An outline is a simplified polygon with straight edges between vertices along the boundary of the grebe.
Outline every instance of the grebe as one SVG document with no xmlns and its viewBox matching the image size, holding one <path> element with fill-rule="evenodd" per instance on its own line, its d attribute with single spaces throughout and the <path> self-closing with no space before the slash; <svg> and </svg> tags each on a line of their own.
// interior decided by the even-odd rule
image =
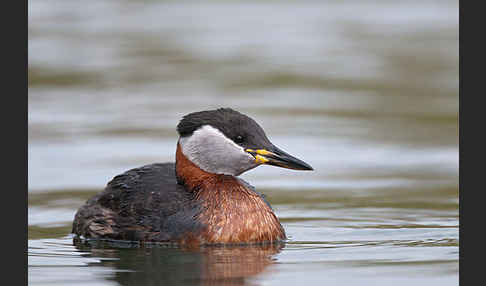
<svg viewBox="0 0 486 286">
<path fill-rule="evenodd" d="M 279 149 L 270 142 L 262 128 L 251 118 L 230 108 L 215 109 L 191 113 L 183 117 L 177 127 L 179 138 L 177 143 L 175 163 L 156 163 L 129 170 L 122 174 L 116 176 L 109 182 L 104 190 L 87 201 L 77 212 L 74 219 L 72 231 L 76 238 L 93 239 L 126 240 L 144 242 L 166 242 L 197 245 L 214 244 L 276 243 L 286 240 L 286 234 L 273 210 L 262 194 L 255 191 L 254 187 L 236 176 L 263 164 L 298 170 L 313 170 L 311 166 Z"/>
</svg>

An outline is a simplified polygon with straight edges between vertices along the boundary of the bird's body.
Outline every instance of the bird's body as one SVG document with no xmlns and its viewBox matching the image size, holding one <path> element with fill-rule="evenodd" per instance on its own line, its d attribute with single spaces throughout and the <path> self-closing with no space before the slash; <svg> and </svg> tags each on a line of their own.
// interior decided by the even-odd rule
<svg viewBox="0 0 486 286">
<path fill-rule="evenodd" d="M 209 244 L 274 243 L 286 239 L 285 232 L 277 217 L 268 203 L 253 187 L 238 177 L 237 173 L 267 162 L 278 155 L 273 153 L 264 158 L 260 154 L 271 154 L 264 149 L 255 151 L 247 146 L 242 147 L 250 156 L 239 152 L 238 145 L 214 132 L 205 132 L 207 124 L 196 127 L 185 137 L 180 123 L 178 127 L 181 138 L 177 144 L 176 163 L 157 163 L 130 170 L 113 178 L 102 192 L 90 199 L 77 211 L 73 224 L 73 233 L 84 238 L 161 242 L 173 242 L 181 244 Z M 201 155 L 200 150 L 209 150 L 210 146 L 206 148 L 198 149 L 205 142 L 211 142 L 211 146 L 219 146 L 219 152 L 234 153 L 226 155 L 233 161 L 207 159 L 207 152 Z M 291 167 L 305 169 L 311 167 L 297 159 L 282 155 L 273 161 L 277 165 L 281 165 L 285 162 L 292 162 Z M 220 109 L 212 112 L 221 112 L 232 119 L 246 120 L 247 117 L 230 109 Z M 211 168 L 219 170 L 213 172 Z"/>
<path fill-rule="evenodd" d="M 183 175 L 178 179 L 186 182 L 179 184 L 176 175 L 176 167 L 174 163 L 153 164 L 130 170 L 114 178 L 108 184 L 104 191 L 91 199 L 77 212 L 72 232 L 86 237 L 138 241 L 173 242 L 184 244 L 246 243 L 282 241 L 285 237 L 285 233 L 273 211 L 262 195 L 256 192 L 253 187 L 244 181 L 231 175 L 206 173 L 186 159 L 178 146 L 178 168 L 182 174 L 193 174 L 186 180 Z"/>
</svg>

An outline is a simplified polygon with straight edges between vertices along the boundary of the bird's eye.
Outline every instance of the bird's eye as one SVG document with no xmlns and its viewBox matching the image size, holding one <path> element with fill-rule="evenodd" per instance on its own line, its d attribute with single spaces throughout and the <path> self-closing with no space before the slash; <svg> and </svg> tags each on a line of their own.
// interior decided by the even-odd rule
<svg viewBox="0 0 486 286">
<path fill-rule="evenodd" d="M 242 143 L 244 140 L 242 136 L 240 135 L 238 135 L 235 139 L 234 141 L 237 143 Z"/>
</svg>

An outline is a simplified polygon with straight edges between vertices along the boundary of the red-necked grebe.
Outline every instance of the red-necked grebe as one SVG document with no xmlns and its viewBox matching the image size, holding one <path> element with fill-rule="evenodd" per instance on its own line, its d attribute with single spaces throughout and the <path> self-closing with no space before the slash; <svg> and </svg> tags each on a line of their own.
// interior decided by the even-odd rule
<svg viewBox="0 0 486 286">
<path fill-rule="evenodd" d="M 183 117 L 176 128 L 180 136 L 176 146 L 176 163 L 155 163 L 130 170 L 113 178 L 102 192 L 89 199 L 76 213 L 72 231 L 76 236 L 91 239 L 106 239 L 148 242 L 172 242 L 181 244 L 260 243 L 272 243 L 286 240 L 286 234 L 277 217 L 268 203 L 253 187 L 236 176 L 263 164 L 298 170 L 313 170 L 311 166 L 279 149 L 270 142 L 262 128 L 250 117 L 228 108 L 191 113 Z"/>
</svg>

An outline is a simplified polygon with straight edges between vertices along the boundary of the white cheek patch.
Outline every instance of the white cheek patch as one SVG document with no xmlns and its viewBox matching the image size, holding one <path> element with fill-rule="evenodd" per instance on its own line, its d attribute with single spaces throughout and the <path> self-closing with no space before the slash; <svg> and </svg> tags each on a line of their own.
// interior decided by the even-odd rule
<svg viewBox="0 0 486 286">
<path fill-rule="evenodd" d="M 194 131 L 191 136 L 183 137 L 179 139 L 183 154 L 192 162 L 205 171 L 212 173 L 233 175 L 236 176 L 244 172 L 257 166 L 254 157 L 245 151 L 244 148 L 236 144 L 217 129 L 209 125 L 205 125 Z"/>
</svg>

